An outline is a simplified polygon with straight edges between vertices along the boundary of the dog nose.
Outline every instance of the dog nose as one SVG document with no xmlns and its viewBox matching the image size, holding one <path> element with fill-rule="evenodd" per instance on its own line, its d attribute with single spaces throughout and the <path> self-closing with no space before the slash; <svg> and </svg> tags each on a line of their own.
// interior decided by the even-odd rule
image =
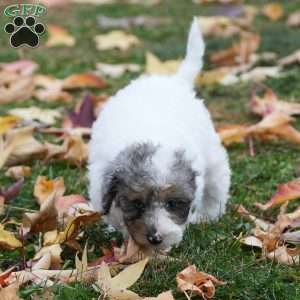
<svg viewBox="0 0 300 300">
<path fill-rule="evenodd" d="M 151 244 L 156 245 L 160 244 L 162 242 L 162 238 L 160 234 L 156 233 L 152 234 L 154 233 L 148 233 L 147 235 L 147 239 Z"/>
</svg>

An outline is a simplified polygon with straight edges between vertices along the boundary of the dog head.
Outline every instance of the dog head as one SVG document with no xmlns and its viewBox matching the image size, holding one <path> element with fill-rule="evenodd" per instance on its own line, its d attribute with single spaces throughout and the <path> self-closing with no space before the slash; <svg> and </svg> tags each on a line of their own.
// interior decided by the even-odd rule
<svg viewBox="0 0 300 300">
<path fill-rule="evenodd" d="M 109 222 L 116 228 L 123 230 L 124 225 L 127 231 L 137 243 L 144 247 L 149 247 L 162 250 L 165 250 L 181 241 L 183 233 L 192 204 L 196 187 L 195 179 L 196 175 L 191 166 L 191 164 L 185 157 L 185 152 L 179 150 L 166 157 L 161 157 L 157 160 L 160 150 L 160 146 L 155 146 L 150 143 L 132 145 L 120 153 L 115 160 L 111 162 L 105 173 L 103 187 L 103 210 L 106 215 Z M 165 167 L 158 162 L 166 159 L 168 162 Z"/>
</svg>

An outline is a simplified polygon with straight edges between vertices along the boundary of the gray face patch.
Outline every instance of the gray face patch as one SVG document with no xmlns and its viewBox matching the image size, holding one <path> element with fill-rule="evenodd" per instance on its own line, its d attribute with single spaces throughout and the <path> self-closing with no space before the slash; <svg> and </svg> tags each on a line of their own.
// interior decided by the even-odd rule
<svg viewBox="0 0 300 300">
<path fill-rule="evenodd" d="M 165 210 L 170 219 L 176 224 L 182 225 L 186 222 L 196 187 L 195 181 L 196 173 L 192 170 L 191 163 L 185 159 L 185 155 L 184 151 L 178 151 L 173 154 L 173 161 L 171 160 L 170 168 L 166 173 L 167 186 L 159 183 L 160 172 L 154 164 L 152 159 L 159 147 L 149 143 L 131 145 L 118 155 L 115 160 L 111 162 L 105 173 L 105 177 L 103 189 L 104 193 L 103 203 L 104 213 L 109 214 L 113 200 L 115 202 L 114 209 L 118 209 L 122 212 L 123 220 L 131 236 L 141 245 L 148 245 L 149 241 L 149 235 L 156 231 L 157 216 L 156 215 L 158 210 Z"/>
</svg>

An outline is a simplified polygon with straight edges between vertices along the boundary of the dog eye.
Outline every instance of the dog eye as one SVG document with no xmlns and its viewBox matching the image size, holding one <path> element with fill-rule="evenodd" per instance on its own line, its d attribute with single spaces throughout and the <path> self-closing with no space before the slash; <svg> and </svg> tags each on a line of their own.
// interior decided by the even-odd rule
<svg viewBox="0 0 300 300">
<path fill-rule="evenodd" d="M 174 209 L 184 208 L 186 204 L 185 202 L 180 200 L 171 199 L 166 202 L 166 208 L 169 210 L 176 210 Z"/>
<path fill-rule="evenodd" d="M 144 210 L 145 208 L 145 207 L 144 203 L 140 200 L 136 200 L 132 201 L 132 203 L 135 209 L 140 210 Z"/>
</svg>

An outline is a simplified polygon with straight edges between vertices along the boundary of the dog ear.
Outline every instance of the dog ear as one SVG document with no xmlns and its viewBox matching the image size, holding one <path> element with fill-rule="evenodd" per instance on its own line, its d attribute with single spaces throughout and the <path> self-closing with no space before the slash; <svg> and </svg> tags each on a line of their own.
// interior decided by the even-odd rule
<svg viewBox="0 0 300 300">
<path fill-rule="evenodd" d="M 107 184 L 106 187 L 106 191 L 104 192 L 103 199 L 103 211 L 104 215 L 109 213 L 111 206 L 113 201 L 117 195 L 120 183 L 120 181 L 117 176 L 114 175 L 109 179 Z"/>
</svg>

